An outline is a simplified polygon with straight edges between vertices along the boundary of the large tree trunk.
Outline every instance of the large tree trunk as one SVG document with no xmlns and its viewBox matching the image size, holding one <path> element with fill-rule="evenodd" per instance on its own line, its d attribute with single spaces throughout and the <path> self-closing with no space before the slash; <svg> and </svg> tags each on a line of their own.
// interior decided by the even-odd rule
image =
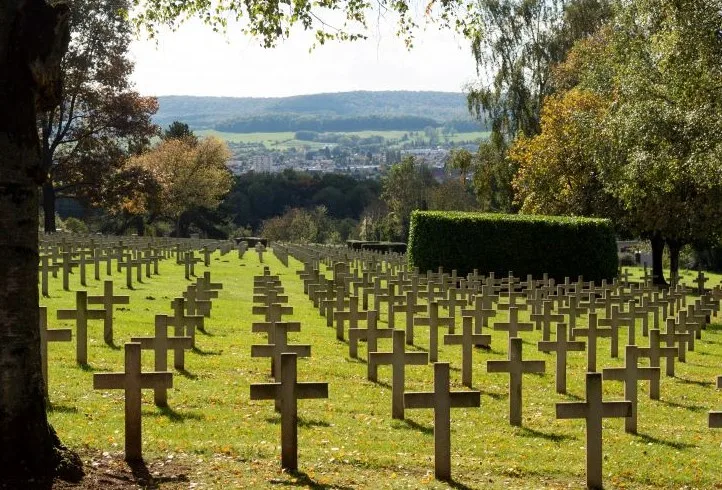
<svg viewBox="0 0 722 490">
<path fill-rule="evenodd" d="M 652 253 L 652 268 L 653 284 L 666 287 L 668 285 L 664 277 L 663 266 L 663 255 L 665 243 L 664 239 L 660 233 L 654 233 L 651 239 Z"/>
<path fill-rule="evenodd" d="M 55 214 L 56 212 L 56 196 L 54 187 L 52 181 L 47 180 L 42 186 L 42 202 L 44 214 L 44 231 L 47 233 L 53 233 L 57 231 Z"/>
<path fill-rule="evenodd" d="M 42 0 L 9 0 L 0 5 L 0 114 L 4 115 L 0 120 L 0 252 L 0 277 L 4 278 L 0 291 L 0 484 L 9 482 L 11 488 L 25 488 L 24 479 L 31 476 L 37 481 L 54 473 L 63 459 L 64 450 L 47 420 L 41 365 L 38 321 L 38 187 L 42 182 L 38 136 L 36 126 L 36 106 L 43 107 L 56 100 L 60 89 L 60 60 L 68 42 L 68 7 L 62 4 L 51 7 Z M 76 456 L 69 466 L 78 468 L 79 460 Z"/>
<path fill-rule="evenodd" d="M 672 281 L 675 286 L 678 282 L 679 272 L 679 258 L 682 245 L 679 241 L 671 239 L 667 239 L 667 244 L 669 249 L 670 257 L 670 277 L 674 280 Z"/>
</svg>

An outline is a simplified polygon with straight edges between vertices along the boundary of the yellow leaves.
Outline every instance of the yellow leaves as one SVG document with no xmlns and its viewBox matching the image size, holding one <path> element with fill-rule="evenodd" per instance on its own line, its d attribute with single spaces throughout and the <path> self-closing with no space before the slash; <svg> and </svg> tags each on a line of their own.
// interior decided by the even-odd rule
<svg viewBox="0 0 722 490">
<path fill-rule="evenodd" d="M 584 193 L 590 192 L 589 180 L 594 176 L 594 154 L 601 143 L 598 126 L 609 104 L 602 97 L 591 92 L 578 89 L 573 89 L 567 92 L 547 98 L 542 111 L 541 126 L 543 132 L 531 138 L 519 136 L 509 151 L 509 157 L 520 167 L 512 183 L 515 193 L 515 199 L 521 206 L 523 212 L 550 214 L 588 214 L 590 210 L 585 208 L 590 196 Z"/>
<path fill-rule="evenodd" d="M 160 195 L 158 199 L 161 213 L 174 218 L 178 217 L 183 211 L 193 207 L 215 208 L 230 189 L 232 182 L 232 177 L 226 166 L 231 155 L 225 143 L 215 138 L 205 138 L 194 146 L 182 139 L 170 139 L 162 142 L 152 150 L 130 160 L 128 167 L 140 167 L 151 174 L 160 187 Z M 123 204 L 129 209 L 142 209 L 144 204 L 132 201 Z"/>
</svg>

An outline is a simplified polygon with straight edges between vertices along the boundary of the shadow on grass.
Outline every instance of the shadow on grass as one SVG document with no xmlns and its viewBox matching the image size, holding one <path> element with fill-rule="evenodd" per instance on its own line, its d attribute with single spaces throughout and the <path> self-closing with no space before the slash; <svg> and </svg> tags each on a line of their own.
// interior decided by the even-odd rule
<svg viewBox="0 0 722 490">
<path fill-rule="evenodd" d="M 147 466 L 143 460 L 136 460 L 134 461 L 128 461 L 127 463 L 136 482 L 141 488 L 152 490 L 160 489 L 162 483 L 177 482 L 189 482 L 187 475 L 179 475 L 174 477 L 152 476 L 149 471 Z"/>
<path fill-rule="evenodd" d="M 402 429 L 406 429 L 413 430 L 426 434 L 433 434 L 434 430 L 433 426 L 428 426 L 422 425 L 410 419 L 406 419 L 399 421 L 398 420 L 398 424 L 394 424 L 394 426 Z"/>
<path fill-rule="evenodd" d="M 575 439 L 573 436 L 565 434 L 559 434 L 541 431 L 533 429 L 526 427 L 519 427 L 516 434 L 522 437 L 538 438 L 553 442 L 561 442 Z"/>
<path fill-rule="evenodd" d="M 223 351 L 221 348 L 221 350 L 213 351 L 204 351 L 196 346 L 192 348 L 192 352 L 198 355 L 203 356 L 218 356 L 222 355 Z"/>
<path fill-rule="evenodd" d="M 204 336 L 211 337 L 215 337 L 215 335 L 204 328 L 203 329 L 199 328 L 195 331 L 202 333 Z"/>
<path fill-rule="evenodd" d="M 122 348 L 122 347 L 116 344 L 115 341 L 111 340 L 111 342 L 106 342 L 106 344 L 110 349 L 115 350 L 121 350 Z"/>
<path fill-rule="evenodd" d="M 684 378 L 678 377 L 675 378 L 680 382 L 684 384 L 687 384 L 694 385 L 707 388 L 708 387 L 712 387 L 716 384 L 715 383 L 711 381 L 701 381 Z"/>
<path fill-rule="evenodd" d="M 687 410 L 694 412 L 703 412 L 707 411 L 709 407 L 698 405 L 693 405 L 683 404 L 675 402 L 663 400 L 659 400 L 659 402 L 667 406 L 674 408 L 679 408 Z"/>
<path fill-rule="evenodd" d="M 320 420 L 308 419 L 301 417 L 297 417 L 297 426 L 306 428 L 315 427 L 331 427 L 330 423 L 324 420 Z M 266 417 L 265 420 L 268 423 L 277 425 L 281 423 L 281 416 L 277 414 L 277 415 Z"/>
<path fill-rule="evenodd" d="M 67 413 L 77 413 L 79 412 L 77 407 L 58 404 L 51 402 L 48 405 L 48 412 Z"/>
<path fill-rule="evenodd" d="M 202 413 L 194 412 L 179 412 L 168 406 L 161 407 L 156 407 L 156 410 L 143 411 L 142 414 L 145 417 L 153 417 L 157 418 L 164 417 L 170 421 L 176 423 L 182 423 L 188 420 L 195 420 L 199 421 L 205 418 Z"/>
<path fill-rule="evenodd" d="M 184 368 L 175 370 L 182 376 L 188 379 L 193 380 L 197 380 L 198 376 L 188 371 Z"/>
<path fill-rule="evenodd" d="M 471 487 L 452 478 L 452 479 L 444 481 L 450 488 L 461 490 L 471 490 L 475 487 Z"/>
<path fill-rule="evenodd" d="M 507 398 L 507 394 L 505 392 L 504 394 L 480 390 L 482 396 L 487 396 L 495 400 L 499 400 Z"/>
<path fill-rule="evenodd" d="M 78 363 L 78 367 L 82 370 L 86 372 L 109 372 L 112 371 L 108 368 L 102 368 L 94 367 L 86 363 Z"/>
<path fill-rule="evenodd" d="M 318 482 L 305 473 L 297 471 L 288 471 L 287 474 L 294 479 L 288 480 L 272 479 L 268 482 L 272 485 L 275 485 L 291 487 L 300 487 L 315 490 L 337 489 L 342 490 L 354 490 L 354 487 L 334 484 L 326 484 Z"/>
<path fill-rule="evenodd" d="M 358 364 L 367 364 L 367 360 L 359 357 L 353 358 L 349 356 L 347 358 L 346 356 L 346 361 Z"/>
<path fill-rule="evenodd" d="M 384 387 L 388 389 L 392 389 L 392 385 L 389 383 L 382 381 L 376 380 L 378 381 L 373 381 L 367 380 L 374 384 L 379 386 Z"/>
<path fill-rule="evenodd" d="M 637 437 L 643 441 L 643 442 L 656 444 L 666 446 L 678 450 L 695 448 L 698 446 L 694 444 L 685 443 L 680 441 L 671 441 L 655 437 L 648 434 L 638 433 Z"/>
</svg>

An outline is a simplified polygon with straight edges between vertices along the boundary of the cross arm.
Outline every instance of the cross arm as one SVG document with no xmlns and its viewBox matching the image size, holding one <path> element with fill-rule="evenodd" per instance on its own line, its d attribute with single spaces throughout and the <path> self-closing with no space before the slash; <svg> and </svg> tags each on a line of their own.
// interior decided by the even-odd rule
<svg viewBox="0 0 722 490">
<path fill-rule="evenodd" d="M 51 329 L 46 331 L 46 338 L 48 342 L 64 342 L 72 340 L 72 331 L 69 329 Z"/>
<path fill-rule="evenodd" d="M 432 408 L 434 407 L 436 397 L 434 392 L 408 392 L 404 394 L 404 408 L 409 409 Z"/>
<path fill-rule="evenodd" d="M 105 311 L 104 309 L 102 310 L 87 310 L 87 319 L 92 320 L 98 320 L 105 319 Z"/>
<path fill-rule="evenodd" d="M 126 373 L 97 373 L 93 375 L 93 389 L 121 389 L 125 388 Z"/>
<path fill-rule="evenodd" d="M 408 352 L 410 353 L 405 353 L 404 358 L 404 363 L 410 365 L 423 365 L 428 364 L 428 353 L 422 352 Z"/>
<path fill-rule="evenodd" d="M 281 388 L 281 383 L 262 383 L 258 384 L 250 384 L 250 400 L 262 400 L 275 399 Z"/>
<path fill-rule="evenodd" d="M 57 310 L 56 315 L 58 320 L 73 320 L 77 318 L 77 310 Z"/>
<path fill-rule="evenodd" d="M 613 402 L 602 402 L 602 416 L 606 418 L 613 417 L 630 417 L 632 414 L 632 403 L 629 401 L 617 401 Z"/>
<path fill-rule="evenodd" d="M 527 373 L 545 373 L 545 361 L 541 360 L 532 360 L 530 361 L 522 361 L 522 372 Z"/>
<path fill-rule="evenodd" d="M 455 408 L 476 407 L 480 407 L 480 391 L 473 390 L 475 391 L 451 392 L 450 395 L 450 406 Z"/>
<path fill-rule="evenodd" d="M 298 399 L 319 399 L 328 398 L 329 394 L 328 389 L 328 383 L 322 382 L 301 382 L 296 384 L 296 394 Z"/>
<path fill-rule="evenodd" d="M 495 373 L 510 372 L 510 362 L 506 360 L 488 360 L 487 363 L 487 371 L 490 373 Z"/>
<path fill-rule="evenodd" d="M 140 376 L 140 382 L 141 388 L 151 389 L 152 388 L 172 388 L 173 384 L 173 375 L 171 372 L 163 371 L 158 371 L 156 372 L 152 372 L 142 373 Z"/>
<path fill-rule="evenodd" d="M 587 418 L 589 415 L 589 405 L 585 402 L 558 402 L 556 405 L 556 419 L 564 419 Z"/>
</svg>

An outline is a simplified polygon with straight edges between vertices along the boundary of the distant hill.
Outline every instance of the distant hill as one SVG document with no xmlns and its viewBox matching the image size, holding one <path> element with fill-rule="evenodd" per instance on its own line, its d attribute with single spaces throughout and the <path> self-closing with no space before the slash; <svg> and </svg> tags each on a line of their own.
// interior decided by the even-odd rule
<svg viewBox="0 0 722 490">
<path fill-rule="evenodd" d="M 417 130 L 425 126 L 453 125 L 458 131 L 479 130 L 482 126 L 469 116 L 464 93 L 393 91 L 358 91 L 352 92 L 317 94 L 278 98 L 246 98 L 179 96 L 162 96 L 158 98 L 160 108 L 154 119 L 155 123 L 165 127 L 175 120 L 186 122 L 194 129 L 215 129 L 221 131 L 244 133 L 253 132 L 276 132 L 306 130 L 338 131 L 391 129 L 400 130 Z"/>
</svg>

